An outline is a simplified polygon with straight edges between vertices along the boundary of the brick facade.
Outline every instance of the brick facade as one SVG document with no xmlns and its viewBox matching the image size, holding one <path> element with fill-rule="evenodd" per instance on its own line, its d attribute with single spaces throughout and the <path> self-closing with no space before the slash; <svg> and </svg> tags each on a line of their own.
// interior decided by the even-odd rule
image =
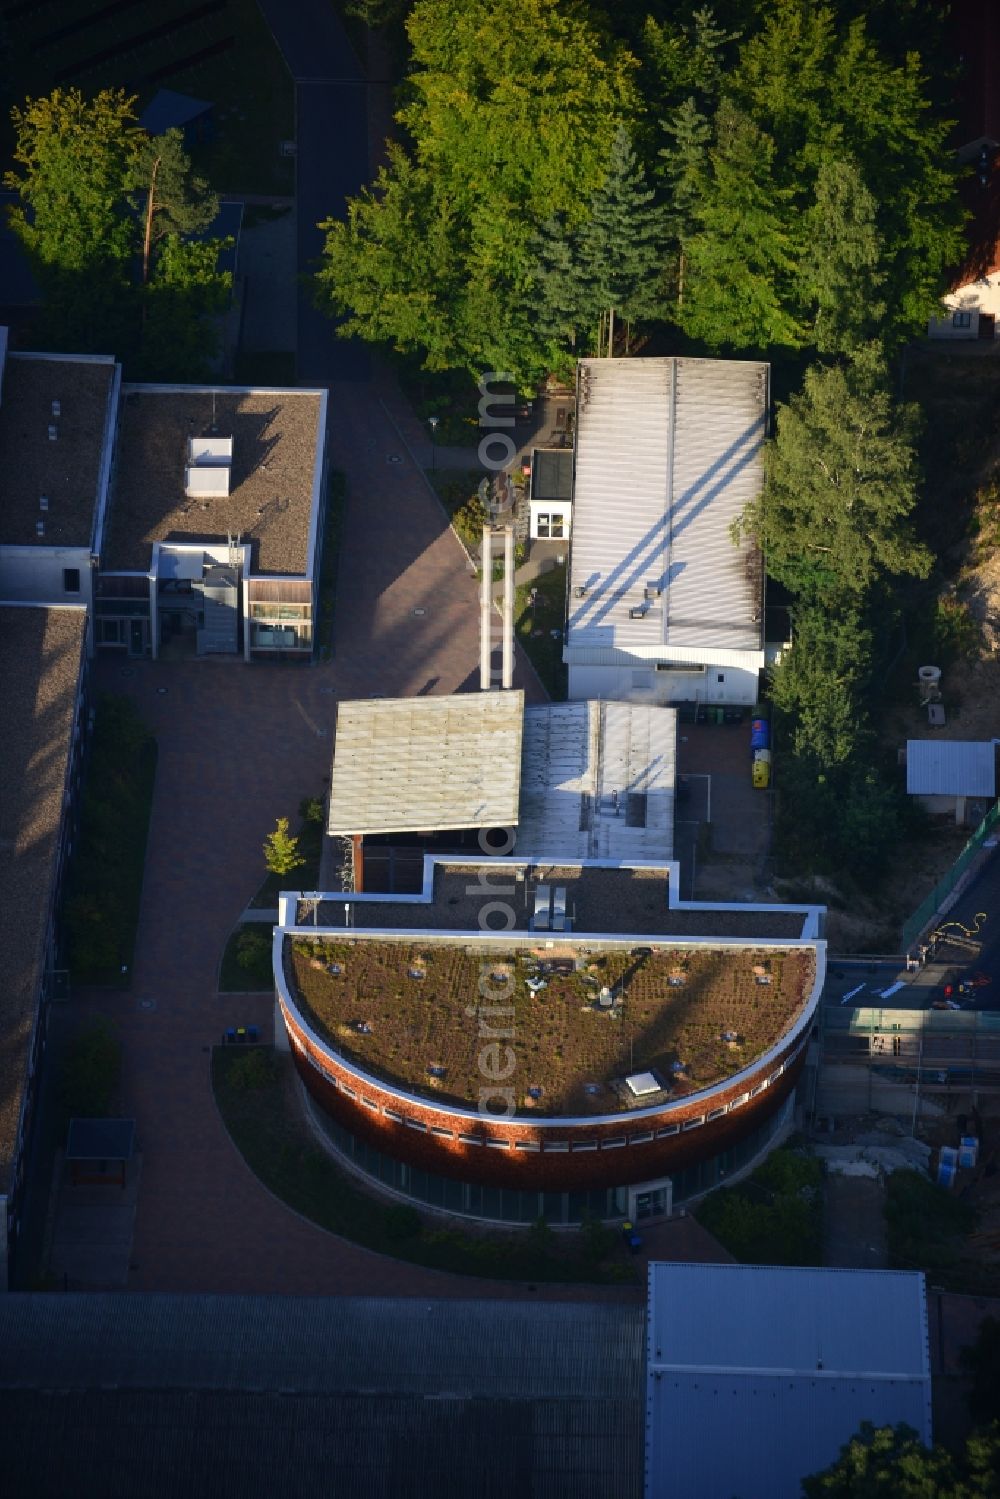
<svg viewBox="0 0 1000 1499">
<path fill-rule="evenodd" d="M 738 1082 L 727 1081 L 688 1100 L 666 1103 L 659 1112 L 550 1123 L 521 1116 L 511 1119 L 491 1119 L 391 1089 L 364 1075 L 309 1034 L 282 1003 L 281 1007 L 297 1069 L 309 1093 L 334 1120 L 388 1156 L 439 1175 L 485 1185 L 551 1191 L 605 1187 L 655 1180 L 717 1155 L 760 1127 L 780 1107 L 795 1085 L 804 1063 L 810 1027 L 806 1027 L 781 1053 Z"/>
</svg>

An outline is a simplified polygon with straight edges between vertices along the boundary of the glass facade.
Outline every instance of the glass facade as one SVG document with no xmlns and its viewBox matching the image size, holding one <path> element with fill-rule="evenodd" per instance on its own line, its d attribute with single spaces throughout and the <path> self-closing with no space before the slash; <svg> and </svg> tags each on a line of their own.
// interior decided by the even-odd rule
<svg viewBox="0 0 1000 1499">
<path fill-rule="evenodd" d="M 551 1224 L 579 1224 L 586 1216 L 605 1219 L 623 1216 L 627 1210 L 628 1187 L 549 1192 L 480 1185 L 444 1177 L 396 1160 L 350 1132 L 309 1098 L 308 1105 L 333 1147 L 373 1180 L 424 1205 L 454 1214 L 513 1223 L 532 1223 L 542 1216 Z M 780 1130 L 794 1103 L 791 1096 L 777 1112 L 729 1149 L 672 1175 L 674 1206 L 714 1188 L 751 1161 Z"/>
</svg>

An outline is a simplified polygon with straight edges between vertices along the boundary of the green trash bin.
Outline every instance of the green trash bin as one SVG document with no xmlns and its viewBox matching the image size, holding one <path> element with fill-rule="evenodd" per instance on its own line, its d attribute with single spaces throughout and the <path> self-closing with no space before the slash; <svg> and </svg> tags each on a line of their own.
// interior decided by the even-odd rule
<svg viewBox="0 0 1000 1499">
<path fill-rule="evenodd" d="M 721 707 L 715 708 L 715 720 L 716 724 L 721 725 L 724 723 L 724 716 L 725 710 Z"/>
</svg>

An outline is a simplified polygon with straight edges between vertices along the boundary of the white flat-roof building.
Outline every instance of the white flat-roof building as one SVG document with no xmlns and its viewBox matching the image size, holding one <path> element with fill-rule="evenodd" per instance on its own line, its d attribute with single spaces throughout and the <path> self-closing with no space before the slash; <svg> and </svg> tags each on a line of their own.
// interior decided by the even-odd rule
<svg viewBox="0 0 1000 1499">
<path fill-rule="evenodd" d="M 762 363 L 679 358 L 585 359 L 578 366 L 575 480 L 565 656 L 571 699 L 606 698 L 665 704 L 686 701 L 751 705 L 757 698 L 759 672 L 765 664 L 763 630 L 763 564 L 758 550 L 750 541 L 732 542 L 732 524 L 761 489 L 763 448 L 769 403 L 769 367 Z"/>
</svg>

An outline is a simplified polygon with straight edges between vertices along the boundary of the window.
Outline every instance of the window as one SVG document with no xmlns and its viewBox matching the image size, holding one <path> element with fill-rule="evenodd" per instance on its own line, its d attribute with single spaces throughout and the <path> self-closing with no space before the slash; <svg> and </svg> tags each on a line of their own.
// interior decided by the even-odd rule
<svg viewBox="0 0 1000 1499">
<path fill-rule="evenodd" d="M 63 570 L 64 592 L 68 594 L 78 594 L 80 591 L 80 570 L 76 568 L 67 568 Z"/>
<path fill-rule="evenodd" d="M 655 668 L 656 672 L 686 673 L 704 674 L 707 668 L 702 664 L 675 662 L 657 662 Z"/>
<path fill-rule="evenodd" d="M 539 512 L 537 516 L 537 538 L 542 539 L 564 539 L 564 516 L 560 513 Z"/>
<path fill-rule="evenodd" d="M 721 684 L 725 682 L 725 673 L 717 673 L 717 683 Z"/>
<path fill-rule="evenodd" d="M 952 326 L 957 329 L 966 329 L 971 328 L 972 318 L 971 312 L 955 311 L 952 317 Z"/>
<path fill-rule="evenodd" d="M 124 621 L 115 619 L 98 619 L 96 623 L 97 629 L 97 644 L 102 645 L 118 645 L 125 644 L 124 629 Z"/>
</svg>

